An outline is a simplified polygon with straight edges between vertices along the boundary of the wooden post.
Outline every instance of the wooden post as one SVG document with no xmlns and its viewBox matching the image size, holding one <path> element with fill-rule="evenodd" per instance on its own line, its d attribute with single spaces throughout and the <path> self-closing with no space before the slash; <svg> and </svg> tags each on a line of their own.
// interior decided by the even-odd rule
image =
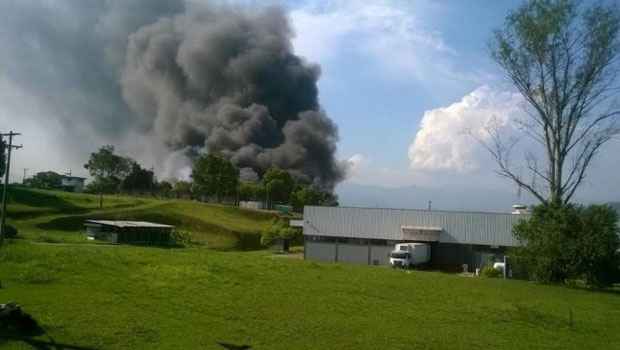
<svg viewBox="0 0 620 350">
<path fill-rule="evenodd" d="M 5 227 L 6 221 L 7 199 L 8 185 L 9 181 L 10 169 L 11 157 L 12 149 L 18 149 L 23 147 L 21 146 L 13 146 L 12 142 L 13 140 L 13 136 L 17 136 L 21 134 L 11 131 L 7 134 L 0 134 L 0 136 L 9 136 L 9 142 L 7 146 L 7 158 L 5 170 L 5 177 L 3 186 L 2 205 L 2 209 L 0 221 L 0 246 L 2 246 L 6 232 Z"/>
</svg>

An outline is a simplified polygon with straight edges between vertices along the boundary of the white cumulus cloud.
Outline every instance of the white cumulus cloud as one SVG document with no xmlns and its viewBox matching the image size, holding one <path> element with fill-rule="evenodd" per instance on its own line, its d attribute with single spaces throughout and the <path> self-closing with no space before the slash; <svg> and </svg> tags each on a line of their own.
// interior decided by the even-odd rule
<svg viewBox="0 0 620 350">
<path fill-rule="evenodd" d="M 478 88 L 464 97 L 459 101 L 448 106 L 426 111 L 421 121 L 420 127 L 413 141 L 410 145 L 408 154 L 411 168 L 418 170 L 451 170 L 459 172 L 470 172 L 479 168 L 482 161 L 489 158 L 475 139 L 488 140 L 487 126 L 491 123 L 500 128 L 503 134 L 514 132 L 514 122 L 522 113 L 522 97 L 516 93 L 496 91 L 485 85 Z"/>
<path fill-rule="evenodd" d="M 366 156 L 358 153 L 359 154 L 355 154 L 346 160 L 349 167 L 348 172 L 348 176 L 353 176 L 357 174 L 361 169 L 363 167 L 368 163 L 368 160 Z"/>
<path fill-rule="evenodd" d="M 378 0 L 362 1 L 340 0 L 327 2 L 320 5 L 312 3 L 293 10 L 290 16 L 296 35 L 293 41 L 295 52 L 314 62 L 325 64 L 343 54 L 357 54 L 384 68 L 387 73 L 393 76 L 407 79 L 413 77 L 420 80 L 441 75 L 453 77 L 459 73 L 451 69 L 447 58 L 457 55 L 445 42 L 440 32 L 430 27 L 421 20 L 426 17 L 423 10 L 423 1 L 409 4 Z"/>
</svg>

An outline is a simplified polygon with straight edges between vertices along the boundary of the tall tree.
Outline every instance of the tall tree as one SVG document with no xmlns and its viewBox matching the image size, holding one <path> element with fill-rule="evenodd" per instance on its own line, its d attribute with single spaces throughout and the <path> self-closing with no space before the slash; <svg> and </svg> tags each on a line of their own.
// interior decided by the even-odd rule
<svg viewBox="0 0 620 350">
<path fill-rule="evenodd" d="M 172 192 L 173 194 L 173 186 L 171 182 L 165 180 L 158 183 L 157 184 L 157 191 L 159 195 L 165 198 L 169 198 L 171 194 Z"/>
<path fill-rule="evenodd" d="M 269 169 L 264 175 L 262 180 L 265 187 L 266 194 L 268 198 L 267 200 L 267 204 L 270 208 L 273 202 L 283 202 L 288 203 L 290 200 L 290 196 L 296 183 L 290 173 L 285 170 L 273 167 Z"/>
<path fill-rule="evenodd" d="M 97 152 L 91 154 L 88 162 L 84 166 L 94 178 L 94 182 L 99 192 L 113 193 L 118 191 L 122 180 L 128 175 L 131 170 L 132 161 L 129 159 L 118 155 L 114 153 L 114 146 L 110 145 L 102 146 Z"/>
<path fill-rule="evenodd" d="M 260 200 L 264 200 L 265 194 L 264 187 L 256 182 L 242 181 L 239 186 L 239 200 L 250 200 L 255 201 Z"/>
<path fill-rule="evenodd" d="M 172 193 L 174 194 L 177 199 L 181 198 L 188 199 L 192 198 L 192 185 L 190 182 L 186 181 L 176 181 L 173 185 Z"/>
<path fill-rule="evenodd" d="M 291 194 L 290 198 L 290 202 L 296 212 L 302 212 L 304 207 L 309 205 L 338 206 L 337 196 L 329 192 L 322 191 L 310 185 L 297 185 L 295 189 Z"/>
<path fill-rule="evenodd" d="M 121 183 L 121 189 L 125 192 L 137 192 L 141 193 L 152 192 L 155 188 L 156 183 L 155 178 L 153 171 L 146 169 L 142 168 L 137 162 L 131 161 L 130 170 L 128 174 L 124 177 Z"/>
<path fill-rule="evenodd" d="M 527 103 L 527 117 L 518 123 L 525 134 L 541 146 L 540 152 L 526 152 L 525 165 L 529 176 L 525 177 L 511 163 L 510 155 L 516 141 L 505 138 L 497 127 L 488 127 L 490 141 L 482 143 L 494 157 L 499 167 L 498 173 L 529 192 L 544 204 L 564 205 L 569 203 L 586 176 L 588 168 L 603 145 L 620 132 L 617 123 L 620 110 L 613 99 L 617 94 L 616 78 L 618 71 L 618 64 L 620 16 L 617 7 L 598 4 L 586 8 L 571 0 L 531 0 L 508 15 L 503 29 L 497 30 L 491 43 L 492 58 L 496 61 Z"/>
<path fill-rule="evenodd" d="M 236 195 L 239 181 L 239 169 L 234 166 L 230 161 L 216 154 L 205 154 L 196 159 L 193 165 L 191 176 L 193 180 L 195 190 L 198 194 L 208 196 L 215 196 L 217 201 L 220 202 L 223 196 L 231 196 Z"/>
</svg>

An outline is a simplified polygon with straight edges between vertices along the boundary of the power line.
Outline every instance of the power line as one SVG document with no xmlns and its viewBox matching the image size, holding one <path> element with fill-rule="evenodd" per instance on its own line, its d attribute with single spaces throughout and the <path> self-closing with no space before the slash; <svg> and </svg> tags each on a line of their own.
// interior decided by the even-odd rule
<svg viewBox="0 0 620 350">
<path fill-rule="evenodd" d="M 5 171 L 5 177 L 3 186 L 2 203 L 2 209 L 0 223 L 0 247 L 2 244 L 4 239 L 5 231 L 6 216 L 7 198 L 8 184 L 9 180 L 11 157 L 12 151 L 13 149 L 17 150 L 23 147 L 22 145 L 18 146 L 13 144 L 13 136 L 19 136 L 22 134 L 11 131 L 8 133 L 0 134 L 0 138 L 3 138 L 4 136 L 8 136 L 9 140 L 7 147 L 7 157 Z"/>
</svg>

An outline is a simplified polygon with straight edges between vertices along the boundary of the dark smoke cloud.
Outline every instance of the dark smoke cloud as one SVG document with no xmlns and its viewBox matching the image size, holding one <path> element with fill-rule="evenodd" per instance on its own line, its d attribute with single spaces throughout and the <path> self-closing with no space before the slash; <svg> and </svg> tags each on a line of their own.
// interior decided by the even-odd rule
<svg viewBox="0 0 620 350">
<path fill-rule="evenodd" d="M 77 123 L 90 125 L 95 134 L 109 140 L 125 140 L 135 131 L 153 142 L 151 151 L 161 163 L 172 157 L 177 165 L 179 154 L 194 155 L 199 151 L 217 152 L 226 156 L 241 168 L 247 168 L 259 174 L 271 166 L 277 166 L 290 171 L 301 178 L 330 190 L 343 176 L 343 169 L 335 159 L 337 128 L 319 107 L 317 86 L 320 70 L 318 66 L 307 63 L 293 53 L 291 42 L 292 32 L 285 15 L 280 8 L 249 9 L 223 6 L 185 6 L 182 1 L 127 0 L 105 1 L 66 0 L 53 2 L 25 1 L 0 3 L 0 41 L 3 45 L 0 60 L 8 79 L 44 101 L 50 112 L 70 128 Z M 92 151 L 89 138 L 82 140 Z"/>
<path fill-rule="evenodd" d="M 122 83 L 124 97 L 132 109 L 155 134 L 173 149 L 206 147 L 208 151 L 224 154 L 240 167 L 249 167 L 261 173 L 273 165 L 292 171 L 298 176 L 329 188 L 342 178 L 342 172 L 334 158 L 337 133 L 335 126 L 319 109 L 317 83 L 320 72 L 319 67 L 307 63 L 293 54 L 290 40 L 292 34 L 285 15 L 277 8 L 253 12 L 228 8 L 219 8 L 162 19 L 142 28 L 130 36 Z"/>
</svg>

